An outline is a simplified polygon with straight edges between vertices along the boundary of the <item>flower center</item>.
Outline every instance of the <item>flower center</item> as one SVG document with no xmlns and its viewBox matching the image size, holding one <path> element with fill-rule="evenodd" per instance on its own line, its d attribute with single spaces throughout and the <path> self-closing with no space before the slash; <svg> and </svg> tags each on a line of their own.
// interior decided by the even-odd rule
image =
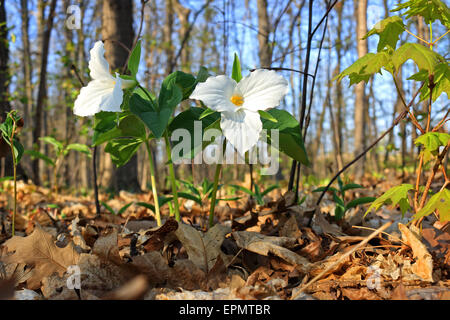
<svg viewBox="0 0 450 320">
<path fill-rule="evenodd" d="M 242 96 L 238 95 L 233 95 L 230 99 L 230 100 L 234 105 L 238 107 L 242 105 L 244 102 L 244 100 Z"/>
</svg>

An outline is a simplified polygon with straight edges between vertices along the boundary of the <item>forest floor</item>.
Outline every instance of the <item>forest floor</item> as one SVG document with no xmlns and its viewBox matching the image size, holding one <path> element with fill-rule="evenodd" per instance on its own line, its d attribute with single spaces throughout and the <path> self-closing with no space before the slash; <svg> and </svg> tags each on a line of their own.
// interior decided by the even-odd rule
<svg viewBox="0 0 450 320">
<path fill-rule="evenodd" d="M 181 202 L 182 223 L 178 223 L 169 216 L 167 205 L 162 207 L 163 225 L 158 228 L 152 212 L 133 203 L 124 212 L 115 215 L 106 211 L 97 218 L 93 198 L 51 194 L 51 190 L 29 184 L 18 183 L 18 212 L 15 222 L 16 236 L 11 238 L 11 213 L 12 193 L 11 184 L 5 183 L 0 198 L 1 217 L 0 230 L 0 299 L 159 299 L 303 299 L 361 300 L 400 299 L 450 299 L 450 228 L 432 216 L 426 217 L 420 231 L 408 225 L 411 215 L 407 213 L 403 219 L 399 210 L 388 206 L 363 218 L 367 206 L 349 210 L 343 220 L 336 222 L 331 215 L 334 211 L 333 197 L 327 194 L 319 207 L 314 206 L 320 193 L 303 192 L 299 197 L 307 196 L 306 201 L 299 205 L 293 203 L 293 194 L 278 189 L 271 192 L 262 206 L 247 198 L 232 202 L 222 202 L 216 209 L 216 225 L 208 231 L 205 226 L 208 210 L 185 200 Z M 401 177 L 389 172 L 385 179 L 365 178 L 363 184 L 367 188 L 347 193 L 346 201 L 363 196 L 378 196 L 398 182 Z M 124 204 L 150 201 L 149 194 L 134 194 L 122 192 L 109 201 L 104 194 L 100 198 L 117 212 Z M 367 242 L 368 236 L 392 220 L 391 225 Z M 78 277 L 82 290 L 72 289 Z"/>
</svg>

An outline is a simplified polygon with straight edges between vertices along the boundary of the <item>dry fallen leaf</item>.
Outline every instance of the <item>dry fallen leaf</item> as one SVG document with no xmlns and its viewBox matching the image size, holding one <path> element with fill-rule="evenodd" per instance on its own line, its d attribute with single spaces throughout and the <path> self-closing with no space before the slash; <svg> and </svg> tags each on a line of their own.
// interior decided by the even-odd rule
<svg viewBox="0 0 450 320">
<path fill-rule="evenodd" d="M 231 228 L 218 224 L 211 228 L 205 233 L 203 233 L 188 225 L 180 223 L 177 230 L 176 229 L 175 234 L 178 239 L 183 245 L 186 250 L 190 260 L 199 268 L 208 273 L 214 265 L 219 255 L 226 264 L 229 260 L 220 248 L 227 234 L 231 232 Z"/>
<path fill-rule="evenodd" d="M 271 253 L 283 259 L 289 263 L 299 268 L 302 272 L 306 272 L 310 266 L 310 262 L 305 258 L 282 246 L 283 245 L 291 245 L 295 243 L 295 239 L 283 237 L 276 237 L 266 236 L 255 232 L 241 231 L 233 232 L 232 234 L 236 241 L 238 246 L 252 252 L 262 255 L 267 256 Z"/>
<path fill-rule="evenodd" d="M 5 263 L 24 263 L 30 266 L 34 266 L 33 275 L 27 281 L 27 287 L 30 289 L 36 289 L 40 287 L 40 283 L 43 278 L 50 275 L 56 271 L 60 276 L 65 272 L 69 266 L 76 265 L 79 259 L 79 255 L 71 242 L 64 248 L 58 248 L 55 244 L 52 236 L 44 231 L 39 225 L 36 225 L 34 232 L 30 235 L 26 237 L 15 236 L 3 244 L 8 248 L 8 251 L 16 251 L 11 255 L 4 257 Z"/>
<path fill-rule="evenodd" d="M 398 227 L 402 235 L 402 239 L 406 244 L 412 248 L 413 255 L 416 260 L 416 262 L 412 264 L 412 271 L 423 280 L 432 282 L 433 280 L 432 273 L 433 275 L 433 262 L 432 258 L 430 254 L 423 243 L 417 238 L 417 236 L 404 225 L 399 223 Z"/>
</svg>

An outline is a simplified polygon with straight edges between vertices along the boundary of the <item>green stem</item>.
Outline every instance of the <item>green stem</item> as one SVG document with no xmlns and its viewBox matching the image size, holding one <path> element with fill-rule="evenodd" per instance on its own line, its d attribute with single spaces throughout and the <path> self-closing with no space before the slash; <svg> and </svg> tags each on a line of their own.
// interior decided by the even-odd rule
<svg viewBox="0 0 450 320">
<path fill-rule="evenodd" d="M 12 236 L 16 235 L 15 234 L 15 219 L 17 211 L 17 161 L 16 156 L 14 150 L 14 136 L 16 128 L 16 124 L 13 117 L 14 124 L 13 122 L 12 135 L 10 141 L 10 145 L 12 154 L 13 164 L 13 172 L 14 186 L 13 184 L 14 192 L 14 203 L 12 221 Z"/>
<path fill-rule="evenodd" d="M 157 190 L 156 183 L 154 168 L 154 164 L 153 162 L 150 144 L 148 140 L 146 140 L 146 144 L 149 160 L 150 171 L 151 179 L 152 191 L 155 204 L 155 212 L 157 224 L 159 226 L 161 226 L 161 219 L 159 203 Z"/>
<path fill-rule="evenodd" d="M 214 215 L 218 188 L 219 180 L 222 167 L 222 163 L 218 163 L 216 166 L 213 189 L 211 194 L 212 196 L 210 205 L 209 222 L 209 228 L 213 227 L 214 223 Z M 223 153 L 225 153 L 226 145 L 226 139 L 224 139 L 223 146 Z"/>
<path fill-rule="evenodd" d="M 171 147 L 169 139 L 167 132 L 166 132 L 164 136 L 165 140 L 167 157 L 168 157 L 169 169 L 169 177 L 171 182 L 173 197 L 174 208 L 175 218 L 176 221 L 180 221 L 180 216 L 178 198 L 176 182 L 174 167 L 172 161 L 172 157 L 171 153 L 172 153 Z"/>
</svg>

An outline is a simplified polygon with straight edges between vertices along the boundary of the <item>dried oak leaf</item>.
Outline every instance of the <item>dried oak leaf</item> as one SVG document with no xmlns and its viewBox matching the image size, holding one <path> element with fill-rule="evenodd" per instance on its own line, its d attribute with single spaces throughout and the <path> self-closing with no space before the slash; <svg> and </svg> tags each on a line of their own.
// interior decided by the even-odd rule
<svg viewBox="0 0 450 320">
<path fill-rule="evenodd" d="M 175 231 L 175 235 L 186 250 L 190 260 L 198 267 L 207 273 L 212 269 L 215 264 L 217 259 L 220 255 L 223 261 L 227 263 L 229 259 L 220 249 L 226 235 L 231 232 L 231 228 L 217 224 L 212 228 L 210 228 L 205 234 L 188 225 L 180 223 L 177 230 Z"/>
<path fill-rule="evenodd" d="M 432 273 L 433 275 L 433 262 L 431 254 L 427 250 L 425 245 L 417 238 L 417 236 L 404 225 L 400 223 L 398 225 L 399 229 L 402 234 L 402 240 L 408 245 L 412 248 L 413 255 L 416 261 L 412 266 L 412 271 L 423 280 L 431 282 L 433 281 Z"/>
<path fill-rule="evenodd" d="M 255 232 L 241 231 L 237 232 L 233 232 L 232 234 L 236 241 L 238 246 L 252 252 L 265 256 L 267 256 L 271 253 L 279 257 L 298 268 L 303 272 L 306 272 L 311 264 L 307 259 L 282 246 L 290 246 L 295 243 L 295 239 L 283 237 L 278 237 L 266 236 Z"/>
<path fill-rule="evenodd" d="M 4 258 L 5 263 L 23 263 L 34 267 L 33 274 L 27 281 L 27 287 L 30 289 L 36 289 L 40 287 L 41 280 L 45 277 L 50 275 L 56 272 L 60 275 L 64 274 L 68 267 L 77 264 L 79 259 L 79 255 L 71 242 L 65 248 L 60 248 L 55 245 L 52 235 L 46 232 L 37 224 L 32 234 L 26 237 L 15 236 L 9 240 L 4 244 L 9 251 L 16 251 L 11 255 L 9 255 Z"/>
</svg>

